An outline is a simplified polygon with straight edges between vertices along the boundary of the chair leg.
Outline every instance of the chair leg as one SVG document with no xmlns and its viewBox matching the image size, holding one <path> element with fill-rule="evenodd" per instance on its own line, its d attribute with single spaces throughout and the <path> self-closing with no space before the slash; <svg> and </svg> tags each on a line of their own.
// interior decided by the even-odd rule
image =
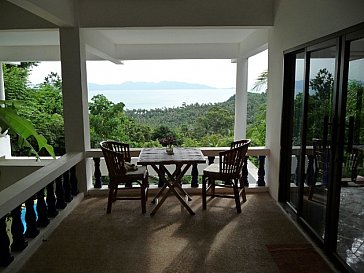
<svg viewBox="0 0 364 273">
<path fill-rule="evenodd" d="M 143 178 L 141 188 L 141 198 L 142 212 L 143 214 L 146 213 L 146 204 L 148 197 L 148 180 L 145 176 L 145 178 Z"/>
<path fill-rule="evenodd" d="M 243 202 L 246 202 L 247 198 L 246 200 L 246 194 L 244 184 L 243 186 L 240 190 L 240 195 L 242 196 Z"/>
<path fill-rule="evenodd" d="M 115 199 L 115 192 L 114 194 L 115 189 L 112 187 L 110 187 L 109 192 L 108 200 L 107 209 L 107 213 L 111 213 L 112 204 Z"/>
<path fill-rule="evenodd" d="M 202 206 L 205 211 L 206 208 L 206 178 L 203 174 L 202 179 Z"/>
<path fill-rule="evenodd" d="M 241 213 L 241 205 L 239 192 L 238 185 L 238 180 L 235 180 L 233 183 L 234 197 L 236 205 L 237 213 Z"/>
<path fill-rule="evenodd" d="M 145 188 L 143 187 L 141 187 L 141 200 L 142 212 L 143 214 L 146 213 L 146 201 Z"/>
<path fill-rule="evenodd" d="M 211 187 L 210 186 L 211 192 L 211 198 L 214 198 L 215 196 L 215 180 L 213 179 L 209 179 Z"/>
<path fill-rule="evenodd" d="M 309 187 L 308 200 L 312 200 L 313 196 L 314 186 L 311 186 Z"/>
</svg>

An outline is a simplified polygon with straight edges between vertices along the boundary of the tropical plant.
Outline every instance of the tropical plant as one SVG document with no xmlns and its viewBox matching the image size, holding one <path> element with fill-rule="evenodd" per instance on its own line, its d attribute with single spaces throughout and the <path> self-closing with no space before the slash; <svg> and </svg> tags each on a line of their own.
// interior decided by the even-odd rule
<svg viewBox="0 0 364 273">
<path fill-rule="evenodd" d="M 256 80 L 252 89 L 255 91 L 262 91 L 263 88 L 265 89 L 263 91 L 265 92 L 267 91 L 268 77 L 268 70 L 266 70 L 262 72 L 261 73 Z"/>
<path fill-rule="evenodd" d="M 18 115 L 17 110 L 17 106 L 22 103 L 15 101 L 8 101 L 0 101 L 0 104 L 4 107 L 0 107 L 0 122 L 1 128 L 6 128 L 10 134 L 16 134 L 18 137 L 18 143 L 21 147 L 25 147 L 29 148 L 31 153 L 35 155 L 38 160 L 39 158 L 39 151 L 44 148 L 51 156 L 55 158 L 53 147 L 47 143 L 47 141 L 43 135 L 37 133 L 33 125 L 30 121 L 25 119 Z M 37 150 L 29 141 L 30 137 L 34 137 L 38 146 Z"/>
</svg>

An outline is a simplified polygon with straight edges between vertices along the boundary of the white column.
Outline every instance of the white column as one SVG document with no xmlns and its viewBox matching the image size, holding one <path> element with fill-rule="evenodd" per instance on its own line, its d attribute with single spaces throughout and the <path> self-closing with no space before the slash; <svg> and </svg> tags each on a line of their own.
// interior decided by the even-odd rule
<svg viewBox="0 0 364 273">
<path fill-rule="evenodd" d="M 5 94 L 4 79 L 2 64 L 4 63 L 0 62 L 0 100 L 5 100 Z"/>
<path fill-rule="evenodd" d="M 64 112 L 64 118 L 65 140 L 66 152 L 84 152 L 90 148 L 90 138 L 89 125 L 88 106 L 87 83 L 86 67 L 85 46 L 84 42 L 80 33 L 79 28 L 60 28 L 60 47 L 61 57 L 62 79 L 63 102 Z M 77 175 L 81 192 L 86 192 L 88 188 L 92 186 L 92 179 L 91 166 L 86 160 L 77 166 Z"/>
<path fill-rule="evenodd" d="M 247 112 L 247 91 L 248 69 L 248 58 L 238 58 L 237 61 L 236 89 L 235 102 L 235 116 L 234 135 L 234 139 L 237 140 L 246 138 L 246 134 Z"/>
<path fill-rule="evenodd" d="M 0 137 L 0 157 L 5 156 L 5 158 L 11 158 L 11 146 L 10 137 L 11 136 L 7 135 L 4 137 Z M 0 100 L 5 100 L 5 96 L 4 77 L 2 65 L 4 63 L 0 62 Z M 0 107 L 5 107 L 5 105 L 4 104 L 0 104 Z M 7 129 L 8 128 L 1 128 L 1 131 L 3 131 Z"/>
</svg>

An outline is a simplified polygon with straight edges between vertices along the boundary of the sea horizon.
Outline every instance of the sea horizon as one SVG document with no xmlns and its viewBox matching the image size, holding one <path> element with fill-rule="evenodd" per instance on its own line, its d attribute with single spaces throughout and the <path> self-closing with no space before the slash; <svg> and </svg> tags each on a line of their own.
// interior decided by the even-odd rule
<svg viewBox="0 0 364 273">
<path fill-rule="evenodd" d="M 217 103 L 227 101 L 231 96 L 235 95 L 235 88 L 231 88 L 221 89 L 216 88 L 212 89 L 160 89 L 156 90 L 151 89 L 145 90 L 89 90 L 88 100 L 91 101 L 92 97 L 98 94 L 103 94 L 106 98 L 114 103 L 124 102 L 125 106 L 125 109 L 129 110 L 138 109 L 143 109 L 148 110 L 160 108 L 167 108 L 180 107 L 184 105 L 189 105 L 197 103 L 202 104 Z"/>
</svg>

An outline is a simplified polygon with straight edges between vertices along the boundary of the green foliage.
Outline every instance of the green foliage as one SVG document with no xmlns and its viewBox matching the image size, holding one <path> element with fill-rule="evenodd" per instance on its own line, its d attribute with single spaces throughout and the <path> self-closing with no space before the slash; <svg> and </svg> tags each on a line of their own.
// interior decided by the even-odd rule
<svg viewBox="0 0 364 273">
<path fill-rule="evenodd" d="M 95 95 L 89 104 L 90 116 L 90 122 L 91 144 L 92 147 L 99 147 L 99 143 L 103 140 L 109 139 L 127 142 L 133 147 L 140 147 L 151 141 L 151 130 L 148 126 L 141 124 L 130 118 L 126 117 L 124 110 L 124 104 L 120 102 L 115 104 L 107 99 L 104 95 Z"/>
<path fill-rule="evenodd" d="M 52 75 L 52 80 L 46 81 L 39 86 L 33 87 L 28 87 L 28 78 L 30 70 L 37 63 L 22 63 L 19 65 L 4 65 L 4 82 L 6 93 L 6 99 L 12 102 L 19 100 L 25 102 L 21 104 L 21 107 L 17 107 L 16 112 L 21 119 L 26 120 L 30 120 L 34 130 L 37 134 L 32 133 L 32 136 L 28 138 L 24 142 L 24 137 L 20 136 L 13 131 L 14 137 L 11 138 L 13 155 L 27 155 L 36 149 L 31 147 L 36 147 L 40 142 L 39 150 L 37 151 L 38 155 L 42 155 L 55 154 L 59 155 L 64 153 L 63 111 L 60 80 L 59 76 L 54 73 Z M 46 138 L 49 143 L 41 149 Z M 50 144 L 54 149 L 54 154 L 50 149 Z M 37 136 L 41 135 L 40 140 Z M 20 146 L 17 144 L 24 144 Z"/>
<path fill-rule="evenodd" d="M 24 101 L 28 98 L 28 94 L 27 79 L 29 75 L 29 69 L 24 69 L 23 67 L 9 64 L 3 64 L 4 81 L 4 85 L 6 92 L 6 100 L 20 100 Z"/>
<path fill-rule="evenodd" d="M 320 69 L 315 77 L 310 81 L 309 86 L 308 111 L 308 115 L 307 140 L 310 141 L 314 138 L 323 138 L 323 128 L 324 130 L 323 121 L 325 116 L 331 117 L 332 113 L 332 104 L 333 86 L 334 82 L 333 75 L 329 73 L 327 69 Z"/>
<path fill-rule="evenodd" d="M 235 95 L 224 103 L 184 105 L 180 107 L 147 110 L 141 109 L 125 111 L 123 103 L 114 103 L 110 101 L 103 95 L 95 95 L 89 104 L 89 112 L 91 143 L 91 147 L 98 148 L 100 141 L 110 139 L 127 142 L 133 147 L 142 147 L 161 146 L 158 139 L 170 136 L 176 139 L 179 146 L 194 147 L 229 146 L 233 138 L 235 107 Z M 23 63 L 18 66 L 10 65 L 4 66 L 4 72 L 6 95 L 8 99 L 27 101 L 17 111 L 18 115 L 26 119 L 32 120 L 35 130 L 45 137 L 54 148 L 57 155 L 62 155 L 65 151 L 62 94 L 61 90 L 62 86 L 60 77 L 55 73 L 50 73 L 45 79 L 43 83 L 38 86 L 29 87 L 27 80 L 31 68 L 36 63 Z M 248 93 L 247 126 L 247 137 L 252 139 L 253 145 L 265 145 L 265 115 L 266 93 Z M 19 148 L 14 146 L 17 139 L 12 138 L 13 154 L 22 155 L 28 152 L 25 147 Z M 31 146 L 37 145 L 37 138 L 32 137 L 27 140 Z M 41 154 L 46 149 L 41 149 Z"/>
<path fill-rule="evenodd" d="M 235 108 L 235 96 L 232 97 L 224 103 L 206 104 L 198 104 L 186 105 L 179 107 L 147 110 L 143 109 L 126 110 L 126 116 L 134 120 L 139 123 L 150 127 L 154 132 L 158 132 L 160 127 L 166 128 L 174 134 L 178 140 L 181 146 L 189 147 L 208 146 L 216 146 L 218 142 L 214 139 L 223 139 L 218 143 L 227 143 L 229 145 L 233 139 L 233 135 Z M 252 145 L 265 145 L 265 121 L 266 93 L 248 93 L 247 126 L 247 137 L 252 139 Z M 166 135 L 168 132 L 162 132 L 161 136 Z M 157 139 L 153 134 L 151 139 Z"/>
<path fill-rule="evenodd" d="M 363 124 L 364 120 L 364 112 L 362 108 L 363 97 L 364 91 L 364 83 L 360 81 L 354 80 L 349 80 L 348 85 L 347 105 L 346 110 L 347 111 L 346 116 L 346 124 L 350 123 L 349 122 L 349 118 L 354 116 L 354 124 L 355 122 L 354 131 L 354 144 L 360 144 L 364 142 L 363 135 L 364 137 L 364 128 Z"/>
<path fill-rule="evenodd" d="M 233 134 L 234 122 L 234 116 L 229 113 L 226 109 L 216 106 L 209 109 L 208 112 L 199 117 L 194 128 L 194 135 L 199 138 L 208 135 L 215 135 L 228 136 Z"/>
<path fill-rule="evenodd" d="M 47 144 L 47 141 L 44 136 L 37 133 L 31 122 L 19 116 L 16 111 L 15 105 L 13 102 L 10 106 L 7 101 L 0 101 L 0 105 L 1 104 L 5 105 L 5 107 L 0 107 L 0 121 L 2 126 L 7 126 L 4 128 L 9 128 L 9 133 L 18 134 L 18 140 L 19 146 L 29 148 L 31 153 L 36 155 L 37 158 L 39 158 L 39 151 L 44 148 L 51 156 L 55 157 L 54 150 L 53 152 L 53 147 Z M 33 137 L 37 143 L 39 150 L 36 150 L 32 144 L 27 140 L 31 137 Z"/>
</svg>

